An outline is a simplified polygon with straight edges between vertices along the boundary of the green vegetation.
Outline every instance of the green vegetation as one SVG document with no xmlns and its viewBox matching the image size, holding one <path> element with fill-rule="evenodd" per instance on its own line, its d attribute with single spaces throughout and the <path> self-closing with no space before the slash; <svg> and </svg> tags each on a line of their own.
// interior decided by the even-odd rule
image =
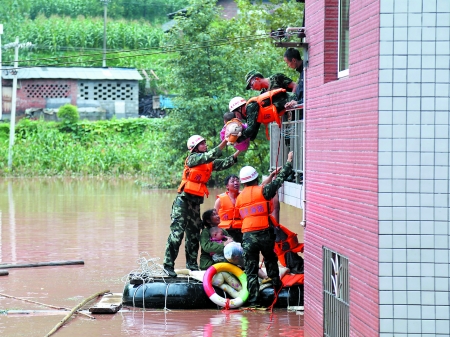
<svg viewBox="0 0 450 337">
<path fill-rule="evenodd" d="M 67 104 L 62 106 L 58 109 L 57 116 L 57 117 L 65 123 L 72 123 L 70 124 L 76 123 L 79 119 L 79 115 L 77 107 L 70 104 Z"/>
<path fill-rule="evenodd" d="M 103 31 L 104 27 L 102 18 L 89 18 L 79 17 L 75 19 L 55 16 L 48 18 L 44 16 L 40 16 L 34 20 L 23 20 L 20 32 L 15 33 L 19 37 L 20 41 L 30 41 L 37 46 L 37 50 L 44 50 L 56 52 L 63 50 L 69 51 L 77 49 L 82 50 L 96 49 L 101 49 L 103 45 Z M 107 43 L 108 49 L 119 50 L 135 50 L 159 47 L 162 36 L 162 32 L 160 28 L 154 27 L 149 23 L 144 21 L 134 21 L 116 20 L 107 23 Z"/>
<path fill-rule="evenodd" d="M 79 16 L 102 17 L 104 10 L 103 3 L 99 0 L 19 0 L 2 0 L 2 5 L 0 8 L 0 22 L 6 22 L 13 18 L 21 19 L 19 18 L 27 17 L 33 20 L 40 15 L 48 17 L 55 15 L 75 18 Z M 166 21 L 166 15 L 186 6 L 188 0 L 111 0 L 108 5 L 107 9 L 108 17 L 115 19 L 125 19 L 129 20 L 144 19 L 151 22 L 156 22 L 160 23 Z"/>
</svg>

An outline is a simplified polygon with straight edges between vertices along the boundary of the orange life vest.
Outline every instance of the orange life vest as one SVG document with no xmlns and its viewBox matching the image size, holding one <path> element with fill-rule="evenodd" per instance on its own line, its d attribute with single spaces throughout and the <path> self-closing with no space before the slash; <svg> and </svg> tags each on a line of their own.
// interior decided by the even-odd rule
<svg viewBox="0 0 450 337">
<path fill-rule="evenodd" d="M 274 225 L 278 225 L 275 219 L 269 214 L 273 211 L 273 206 L 272 202 L 265 199 L 262 193 L 263 188 L 260 186 L 246 186 L 237 198 L 235 207 L 239 209 L 240 216 L 243 220 L 242 225 L 242 233 L 261 230 L 269 228 L 269 216 L 274 224 Z"/>
<path fill-rule="evenodd" d="M 257 103 L 259 107 L 258 116 L 256 121 L 265 125 L 266 129 L 266 135 L 269 140 L 268 131 L 268 124 L 272 122 L 276 122 L 280 128 L 281 126 L 281 121 L 280 117 L 283 116 L 286 110 L 284 108 L 280 111 L 278 111 L 276 106 L 273 103 L 273 97 L 281 93 L 285 93 L 287 91 L 284 89 L 275 89 L 266 92 L 256 97 L 249 99 L 245 107 L 244 113 L 249 103 L 253 102 Z"/>
<path fill-rule="evenodd" d="M 230 197 L 228 196 L 228 192 L 220 194 L 216 197 L 220 199 L 220 207 L 219 211 L 220 221 L 219 227 L 227 229 L 240 229 L 242 226 L 242 221 L 240 217 L 239 211 L 231 201 Z"/>
<path fill-rule="evenodd" d="M 181 183 L 178 188 L 178 193 L 184 190 L 184 192 L 195 195 L 203 197 L 205 194 L 208 198 L 209 192 L 206 185 L 211 175 L 213 168 L 213 163 L 202 164 L 192 167 L 187 166 L 187 158 L 186 160 Z"/>
<path fill-rule="evenodd" d="M 289 252 L 297 253 L 299 252 L 303 252 L 304 248 L 304 244 L 298 242 L 297 234 L 291 231 L 284 226 L 280 224 L 278 228 L 284 232 L 287 236 L 287 238 L 278 242 L 275 242 L 275 246 L 274 250 L 281 264 L 286 267 L 285 253 Z"/>
<path fill-rule="evenodd" d="M 288 274 L 290 273 L 286 274 L 281 278 L 281 280 L 283 287 L 290 287 L 296 285 L 300 285 L 304 284 L 304 274 Z"/>
</svg>

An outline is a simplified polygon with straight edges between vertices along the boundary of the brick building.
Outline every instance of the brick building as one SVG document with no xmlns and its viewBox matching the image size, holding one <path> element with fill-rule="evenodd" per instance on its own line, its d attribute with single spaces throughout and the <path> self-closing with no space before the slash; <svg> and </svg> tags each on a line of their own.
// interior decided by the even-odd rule
<svg viewBox="0 0 450 337">
<path fill-rule="evenodd" d="M 114 116 L 118 118 L 138 117 L 139 92 L 138 81 L 143 79 L 136 69 L 116 68 L 92 68 L 74 67 L 68 68 L 46 67 L 19 68 L 17 75 L 18 81 L 16 110 L 18 116 L 23 115 L 27 109 L 44 109 L 55 110 L 65 104 L 71 104 L 78 107 L 81 118 L 92 119 L 108 119 Z M 10 67 L 4 67 L 2 73 L 3 119 L 9 119 L 11 108 L 12 86 L 13 73 Z"/>
<path fill-rule="evenodd" d="M 305 0 L 305 11 L 309 64 L 305 71 L 305 112 L 304 208 L 305 224 L 305 336 L 450 336 L 449 267 L 450 251 L 449 156 L 450 0 Z"/>
</svg>

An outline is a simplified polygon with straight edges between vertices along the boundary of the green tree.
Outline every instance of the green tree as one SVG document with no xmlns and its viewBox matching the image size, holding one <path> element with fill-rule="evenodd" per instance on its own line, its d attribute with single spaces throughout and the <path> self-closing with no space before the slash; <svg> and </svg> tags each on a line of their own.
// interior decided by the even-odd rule
<svg viewBox="0 0 450 337">
<path fill-rule="evenodd" d="M 209 145 L 216 146 L 220 141 L 219 132 L 223 126 L 223 113 L 227 111 L 230 99 L 237 95 L 248 99 L 257 93 L 245 91 L 244 75 L 250 70 L 256 68 L 268 75 L 280 71 L 287 71 L 282 57 L 284 50 L 273 47 L 273 41 L 267 36 L 269 32 L 281 23 L 282 19 L 276 22 L 269 20 L 275 10 L 286 19 L 287 25 L 293 25 L 287 19 L 292 15 L 280 10 L 289 4 L 283 2 L 276 7 L 262 8 L 258 5 L 253 5 L 246 1 L 239 2 L 241 13 L 236 19 L 228 20 L 220 18 L 220 11 L 214 0 L 191 0 L 186 16 L 177 17 L 177 26 L 170 32 L 165 42 L 166 47 L 169 51 L 172 46 L 185 46 L 178 53 L 176 58 L 169 60 L 167 66 L 171 71 L 168 77 L 169 87 L 179 95 L 175 101 L 177 108 L 170 115 L 170 135 L 164 145 L 174 150 L 171 158 L 165 158 L 172 163 L 178 162 L 181 168 L 186 150 L 186 141 L 192 134 L 200 134 L 208 140 Z M 261 131 L 249 149 L 240 159 L 241 165 L 253 165 L 261 172 L 267 172 L 268 166 L 269 145 L 261 126 Z M 216 182 L 228 173 L 220 173 L 216 174 Z M 230 148 L 229 154 L 235 150 Z M 297 20 L 302 20 L 300 14 Z"/>
</svg>

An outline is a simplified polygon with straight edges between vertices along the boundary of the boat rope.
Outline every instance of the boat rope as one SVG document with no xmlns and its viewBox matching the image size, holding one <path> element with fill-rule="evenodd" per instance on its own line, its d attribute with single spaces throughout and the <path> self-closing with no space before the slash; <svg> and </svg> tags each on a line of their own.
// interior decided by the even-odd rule
<svg viewBox="0 0 450 337">
<path fill-rule="evenodd" d="M 171 310 L 167 308 L 167 304 L 168 292 L 169 285 L 167 282 L 166 285 L 165 298 L 164 311 L 169 311 Z"/>
<path fill-rule="evenodd" d="M 279 289 L 274 288 L 274 298 L 273 302 L 268 308 L 268 309 L 272 315 L 274 305 L 275 305 L 278 299 L 278 296 L 281 291 L 284 288 L 281 286 L 280 285 Z"/>
<path fill-rule="evenodd" d="M 282 139 L 281 130 L 281 126 L 280 129 L 280 135 L 278 143 L 277 154 L 275 164 L 275 171 L 277 171 L 279 155 L 280 151 L 281 137 Z M 275 178 L 277 177 L 278 173 L 279 172 L 275 172 Z"/>
<path fill-rule="evenodd" d="M 287 304 L 287 306 L 288 310 L 290 306 L 290 288 L 288 288 Z"/>
</svg>

